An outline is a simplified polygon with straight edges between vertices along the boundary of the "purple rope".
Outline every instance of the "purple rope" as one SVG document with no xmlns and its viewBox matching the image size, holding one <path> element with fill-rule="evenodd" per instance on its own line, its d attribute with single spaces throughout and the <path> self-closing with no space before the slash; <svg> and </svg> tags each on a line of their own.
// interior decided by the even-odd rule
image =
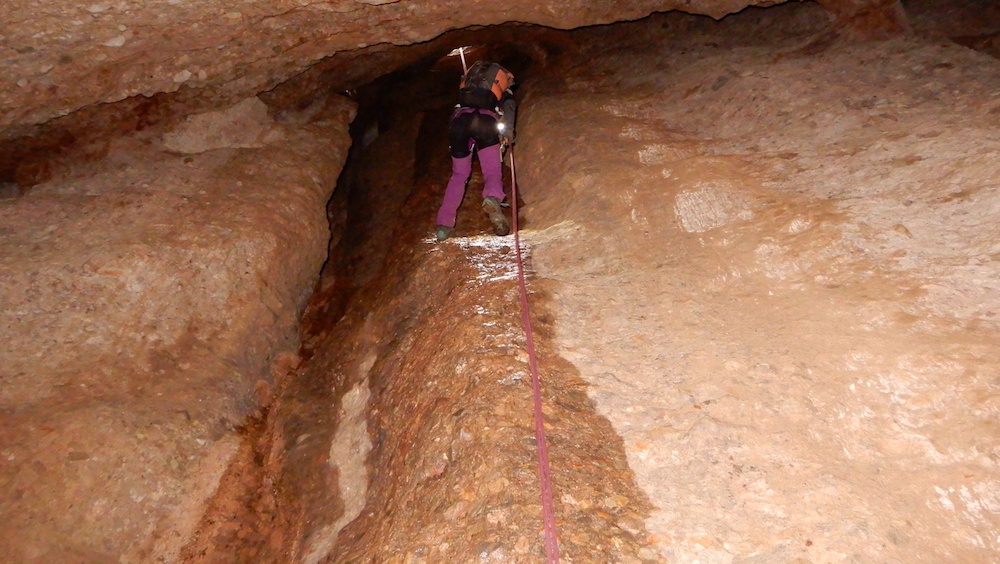
<svg viewBox="0 0 1000 564">
<path fill-rule="evenodd" d="M 541 388 L 528 306 L 527 292 L 522 255 L 519 237 L 516 178 L 513 153 L 513 146 L 510 151 L 512 217 L 520 293 L 521 315 L 525 335 L 534 399 L 535 434 L 538 457 L 538 465 L 546 556 L 547 564 L 559 563 L 559 552 L 554 510 L 552 486 L 547 444 L 545 436 L 541 394 Z"/>
</svg>

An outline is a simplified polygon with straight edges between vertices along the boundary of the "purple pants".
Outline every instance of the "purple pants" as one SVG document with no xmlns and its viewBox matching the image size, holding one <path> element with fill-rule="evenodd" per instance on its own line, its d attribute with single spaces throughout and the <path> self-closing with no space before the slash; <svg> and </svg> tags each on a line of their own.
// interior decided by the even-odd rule
<svg viewBox="0 0 1000 564">
<path fill-rule="evenodd" d="M 473 154 L 469 155 L 463 158 L 452 157 L 452 175 L 448 183 L 442 204 L 437 215 L 437 224 L 450 227 L 454 226 L 456 222 L 457 211 L 464 197 L 466 185 L 472 171 L 472 162 Z M 477 149 L 480 166 L 484 179 L 483 197 L 494 197 L 501 203 L 504 199 L 501 153 L 499 144 Z"/>
</svg>

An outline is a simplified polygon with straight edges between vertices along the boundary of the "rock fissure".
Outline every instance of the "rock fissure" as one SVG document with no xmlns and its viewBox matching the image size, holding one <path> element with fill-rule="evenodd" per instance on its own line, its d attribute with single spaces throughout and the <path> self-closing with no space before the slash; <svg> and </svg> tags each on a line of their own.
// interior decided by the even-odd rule
<svg viewBox="0 0 1000 564">
<path fill-rule="evenodd" d="M 558 6 L 481 14 L 475 27 L 439 33 L 470 22 L 394 6 L 348 5 L 368 29 L 317 19 L 319 5 L 294 8 L 270 22 L 300 21 L 302 33 L 254 44 L 254 31 L 234 40 L 212 25 L 191 26 L 190 41 L 230 41 L 210 64 L 203 48 L 157 63 L 138 52 L 94 67 L 106 83 L 65 80 L 86 53 L 52 55 L 20 42 L 8 73 L 37 62 L 40 75 L 17 75 L 1 93 L 4 129 L 0 134 L 0 353 L 0 513 L 9 525 L 0 546 L 20 561 L 538 561 L 542 552 L 528 377 L 510 268 L 510 242 L 490 236 L 476 204 L 481 179 L 473 177 L 454 238 L 437 245 L 428 236 L 448 170 L 446 131 L 459 63 L 442 57 L 455 45 L 473 45 L 516 70 L 521 90 L 518 153 L 553 469 L 563 554 L 576 561 L 904 560 L 916 553 L 943 560 L 984 560 L 998 550 L 996 395 L 997 253 L 995 41 L 1000 15 L 973 0 L 902 3 L 851 1 L 752 9 L 718 20 L 675 13 L 567 32 L 520 24 L 492 26 L 514 18 L 566 27 L 640 16 L 674 5 L 633 6 L 628 14 L 597 5 L 576 16 Z M 164 78 L 181 89 L 82 109 L 40 127 L 30 125 L 75 104 L 161 90 Z M 132 21 L 111 35 L 130 50 L 154 28 Z M 747 4 L 704 1 L 684 8 L 720 17 Z M 270 26 L 245 15 L 222 18 L 241 26 Z"/>
</svg>

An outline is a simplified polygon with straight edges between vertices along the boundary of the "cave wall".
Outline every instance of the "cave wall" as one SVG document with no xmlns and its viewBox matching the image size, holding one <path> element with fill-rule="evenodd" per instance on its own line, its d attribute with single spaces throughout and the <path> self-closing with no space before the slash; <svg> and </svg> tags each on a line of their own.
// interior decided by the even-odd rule
<svg viewBox="0 0 1000 564">
<path fill-rule="evenodd" d="M 563 28 L 642 17 L 654 11 L 681 8 L 721 16 L 747 6 L 746 0 L 723 0 L 690 2 L 646 0 L 626 4 L 569 2 L 538 4 L 534 2 L 411 2 L 368 0 L 254 2 L 236 6 L 223 2 L 186 3 L 179 0 L 140 4 L 108 1 L 47 3 L 43 8 L 34 2 L 18 0 L 7 4 L 2 57 L 7 62 L 0 103 L 4 109 L 0 125 L 41 122 L 91 104 L 116 101 L 127 97 L 175 91 L 182 88 L 207 88 L 226 98 L 250 95 L 269 89 L 332 54 L 379 44 L 411 44 L 425 41 L 449 29 L 521 21 Z"/>
<path fill-rule="evenodd" d="M 902 34 L 910 31 L 910 26 L 902 5 L 897 1 L 874 2 L 867 0 L 817 0 L 829 13 L 832 19 L 839 22 L 839 27 L 858 37 L 868 39 L 884 39 Z"/>
<path fill-rule="evenodd" d="M 147 561 L 176 558 L 240 442 L 239 428 L 268 401 L 275 380 L 297 364 L 299 317 L 325 259 L 329 232 L 324 210 L 350 146 L 348 127 L 355 105 L 343 97 L 329 97 L 319 107 L 279 124 L 268 116 L 265 104 L 252 97 L 227 111 L 193 116 L 168 131 L 149 130 L 115 140 L 106 159 L 68 172 L 65 179 L 38 184 L 26 198 L 0 200 L 0 328 L 3 338 L 0 372 L 1 518 L 0 551 L 14 561 Z"/>
<path fill-rule="evenodd" d="M 906 37 L 868 45 L 847 39 L 817 42 L 823 28 L 799 37 L 775 34 L 771 14 L 792 11 L 801 30 L 817 20 L 790 4 L 734 21 L 687 27 L 683 37 L 664 27 L 614 26 L 618 49 L 585 52 L 563 81 L 526 81 L 516 150 L 527 240 L 537 278 L 554 280 L 556 342 L 589 383 L 588 393 L 624 438 L 631 468 L 657 508 L 645 522 L 654 560 L 664 562 L 908 561 L 916 555 L 930 561 L 989 562 L 997 553 L 998 483 L 997 375 L 998 245 L 1000 118 L 997 60 L 939 38 Z"/>
<path fill-rule="evenodd" d="M 0 515 L 9 526 L 0 534 L 0 545 L 17 560 L 149 560 L 176 557 L 238 445 L 237 427 L 270 396 L 270 382 L 296 363 L 297 319 L 325 257 L 328 231 L 323 211 L 347 153 L 351 105 L 336 98 L 312 98 L 321 88 L 352 87 L 440 47 L 419 44 L 450 30 L 515 21 L 562 28 L 639 18 L 655 11 L 678 9 L 719 18 L 750 5 L 772 5 L 774 0 L 647 1 L 630 3 L 420 3 L 366 1 L 251 3 L 238 7 L 209 2 L 192 5 L 175 0 L 140 5 L 113 1 L 36 3 L 12 0 L 0 32 L 0 139 L 8 141 L 37 133 L 36 125 L 77 118 L 76 132 L 98 131 L 95 152 L 83 160 L 67 159 L 55 175 L 35 166 L 10 168 L 34 188 L 27 197 L 0 200 L 0 312 L 4 339 L 0 412 L 3 422 Z M 185 112 L 229 108 L 248 98 L 253 108 L 183 121 Z M 80 138 L 57 133 L 38 148 L 45 154 Z M 251 99 L 268 89 L 269 114 Z M 297 90 L 302 80 L 311 81 L 307 97 Z M 856 11 L 831 11 L 836 17 L 850 19 Z"/>
<path fill-rule="evenodd" d="M 90 105 L 113 102 L 137 95 L 150 96 L 163 92 L 193 91 L 202 104 L 223 106 L 270 89 L 332 55 L 387 45 L 409 45 L 425 42 L 449 30 L 514 22 L 532 23 L 562 29 L 641 18 L 653 12 L 677 10 L 719 18 L 753 5 L 767 6 L 782 3 L 778 0 L 644 0 L 630 3 L 563 1 L 540 4 L 524 0 L 505 2 L 468 1 L 404 2 L 397 0 L 280 1 L 244 3 L 236 6 L 223 2 L 184 2 L 176 0 L 139 4 L 106 0 L 83 3 L 62 0 L 41 5 L 27 0 L 13 0 L 6 5 L 6 22 L 0 25 L 0 56 L 6 62 L 0 73 L 0 128 L 44 122 Z M 897 2 L 876 0 L 822 0 L 837 18 L 856 22 L 862 13 L 867 21 L 893 21 L 903 17 Z"/>
</svg>

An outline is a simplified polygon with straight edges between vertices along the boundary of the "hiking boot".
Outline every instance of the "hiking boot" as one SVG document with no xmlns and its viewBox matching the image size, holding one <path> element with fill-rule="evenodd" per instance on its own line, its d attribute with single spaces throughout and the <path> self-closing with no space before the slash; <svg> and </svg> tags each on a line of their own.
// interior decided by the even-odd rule
<svg viewBox="0 0 1000 564">
<path fill-rule="evenodd" d="M 505 216 L 500 203 L 496 198 L 490 197 L 486 197 L 483 201 L 483 210 L 487 215 L 494 228 L 495 234 L 499 236 L 507 236 L 510 232 L 510 224 Z"/>
<path fill-rule="evenodd" d="M 444 240 L 452 236 L 455 227 L 446 226 L 442 225 L 437 225 L 435 232 L 435 236 L 439 242 Z"/>
</svg>

